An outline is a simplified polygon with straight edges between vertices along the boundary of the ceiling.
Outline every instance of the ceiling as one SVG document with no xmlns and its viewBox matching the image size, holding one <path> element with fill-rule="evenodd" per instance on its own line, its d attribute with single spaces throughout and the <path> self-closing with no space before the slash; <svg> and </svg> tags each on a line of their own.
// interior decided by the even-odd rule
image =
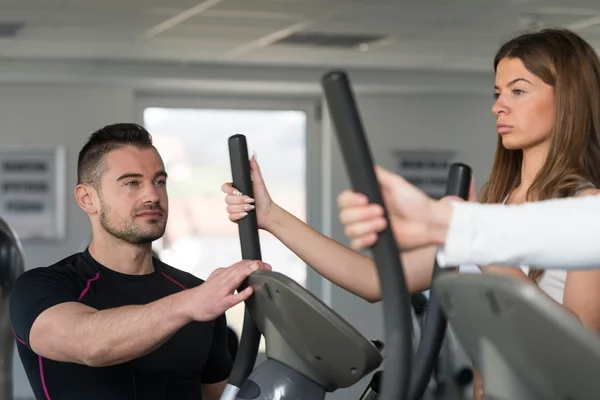
<svg viewBox="0 0 600 400">
<path fill-rule="evenodd" d="M 0 23 L 9 23 L 0 27 L 9 37 L 0 38 L 0 59 L 30 58 L 138 61 L 152 62 L 252 64 L 310 66 L 339 66 L 366 68 L 423 68 L 471 70 L 489 70 L 491 57 L 501 41 L 517 30 L 535 26 L 566 26 L 575 29 L 596 46 L 600 48 L 600 3 L 596 0 L 516 0 L 501 2 L 494 0 L 208 0 L 204 1 L 190 0 L 0 0 Z M 321 37 L 317 44 L 285 44 L 278 41 L 315 33 L 321 35 L 372 35 L 383 37 L 370 44 L 354 47 L 337 47 L 326 44 L 337 37 Z M 11 24 L 25 24 L 11 37 Z"/>
</svg>

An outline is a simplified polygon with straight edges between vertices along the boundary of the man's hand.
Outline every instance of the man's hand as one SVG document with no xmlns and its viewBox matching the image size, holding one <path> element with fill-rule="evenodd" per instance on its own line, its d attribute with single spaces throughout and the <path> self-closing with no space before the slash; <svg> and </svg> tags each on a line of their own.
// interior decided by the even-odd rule
<svg viewBox="0 0 600 400">
<path fill-rule="evenodd" d="M 248 287 L 240 292 L 235 294 L 236 290 L 247 277 L 254 272 L 260 269 L 267 270 L 271 270 L 270 266 L 260 261 L 244 260 L 229 267 L 216 269 L 207 279 L 203 284 L 190 290 L 194 292 L 188 296 L 186 307 L 192 319 L 196 321 L 210 321 L 215 319 L 221 315 L 230 308 L 247 299 L 252 295 L 253 291 L 252 287 Z"/>
<path fill-rule="evenodd" d="M 443 243 L 451 214 L 450 201 L 462 200 L 454 197 L 448 197 L 438 201 L 432 199 L 419 189 L 400 176 L 380 167 L 376 167 L 376 174 L 381 187 L 382 195 L 396 240 L 402 249 L 409 250 L 431 245 L 435 245 Z M 338 204 L 340 208 L 339 219 L 345 226 L 345 233 L 351 240 L 353 248 L 359 250 L 371 247 L 376 243 L 379 233 L 387 228 L 387 222 L 383 215 L 383 208 L 376 204 L 370 204 L 366 195 L 350 191 L 344 191 L 338 197 Z M 474 186 L 472 182 L 470 198 L 474 199 Z"/>
</svg>

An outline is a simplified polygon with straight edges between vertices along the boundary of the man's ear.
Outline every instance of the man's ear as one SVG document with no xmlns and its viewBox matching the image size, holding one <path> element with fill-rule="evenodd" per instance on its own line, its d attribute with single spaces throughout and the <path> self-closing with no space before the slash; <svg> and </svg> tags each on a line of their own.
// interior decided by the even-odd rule
<svg viewBox="0 0 600 400">
<path fill-rule="evenodd" d="M 97 201 L 98 198 L 96 189 L 91 186 L 87 184 L 78 184 L 75 189 L 75 197 L 77 202 L 79 206 L 85 213 L 90 214 L 96 214 L 98 211 L 98 206 Z"/>
</svg>

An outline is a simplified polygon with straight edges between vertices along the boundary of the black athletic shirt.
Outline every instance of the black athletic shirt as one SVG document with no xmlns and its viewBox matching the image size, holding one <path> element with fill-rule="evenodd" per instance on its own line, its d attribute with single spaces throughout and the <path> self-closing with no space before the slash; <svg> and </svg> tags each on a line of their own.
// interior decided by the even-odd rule
<svg viewBox="0 0 600 400">
<path fill-rule="evenodd" d="M 87 251 L 75 254 L 51 266 L 27 271 L 20 276 L 11 294 L 10 305 L 11 320 L 20 357 L 37 400 L 101 399 L 106 400 L 173 400 L 202 399 L 201 383 L 215 383 L 227 379 L 233 365 L 227 342 L 227 328 L 225 314 L 212 322 L 193 322 L 183 327 L 164 344 L 153 352 L 130 362 L 108 367 L 90 367 L 74 363 L 56 362 L 39 356 L 32 351 L 29 345 L 30 330 L 36 318 L 47 309 L 63 302 L 79 302 L 99 310 L 128 305 L 146 304 L 177 292 L 200 285 L 202 280 L 154 259 L 155 272 L 147 275 L 125 275 L 109 269 L 96 262 Z"/>
</svg>

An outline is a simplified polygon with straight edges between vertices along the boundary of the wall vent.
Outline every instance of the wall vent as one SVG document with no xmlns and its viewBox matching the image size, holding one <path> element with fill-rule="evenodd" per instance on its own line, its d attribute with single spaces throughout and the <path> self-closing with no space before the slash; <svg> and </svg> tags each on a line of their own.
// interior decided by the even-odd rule
<svg viewBox="0 0 600 400">
<path fill-rule="evenodd" d="M 330 48 L 332 47 L 348 49 L 358 48 L 385 39 L 388 35 L 368 34 L 340 34 L 313 32 L 298 32 L 281 39 L 273 44 L 276 45 L 293 45 L 315 47 L 325 47 Z"/>
<path fill-rule="evenodd" d="M 0 38 L 11 38 L 17 36 L 18 32 L 23 28 L 25 24 L 22 22 L 0 22 Z"/>
</svg>

